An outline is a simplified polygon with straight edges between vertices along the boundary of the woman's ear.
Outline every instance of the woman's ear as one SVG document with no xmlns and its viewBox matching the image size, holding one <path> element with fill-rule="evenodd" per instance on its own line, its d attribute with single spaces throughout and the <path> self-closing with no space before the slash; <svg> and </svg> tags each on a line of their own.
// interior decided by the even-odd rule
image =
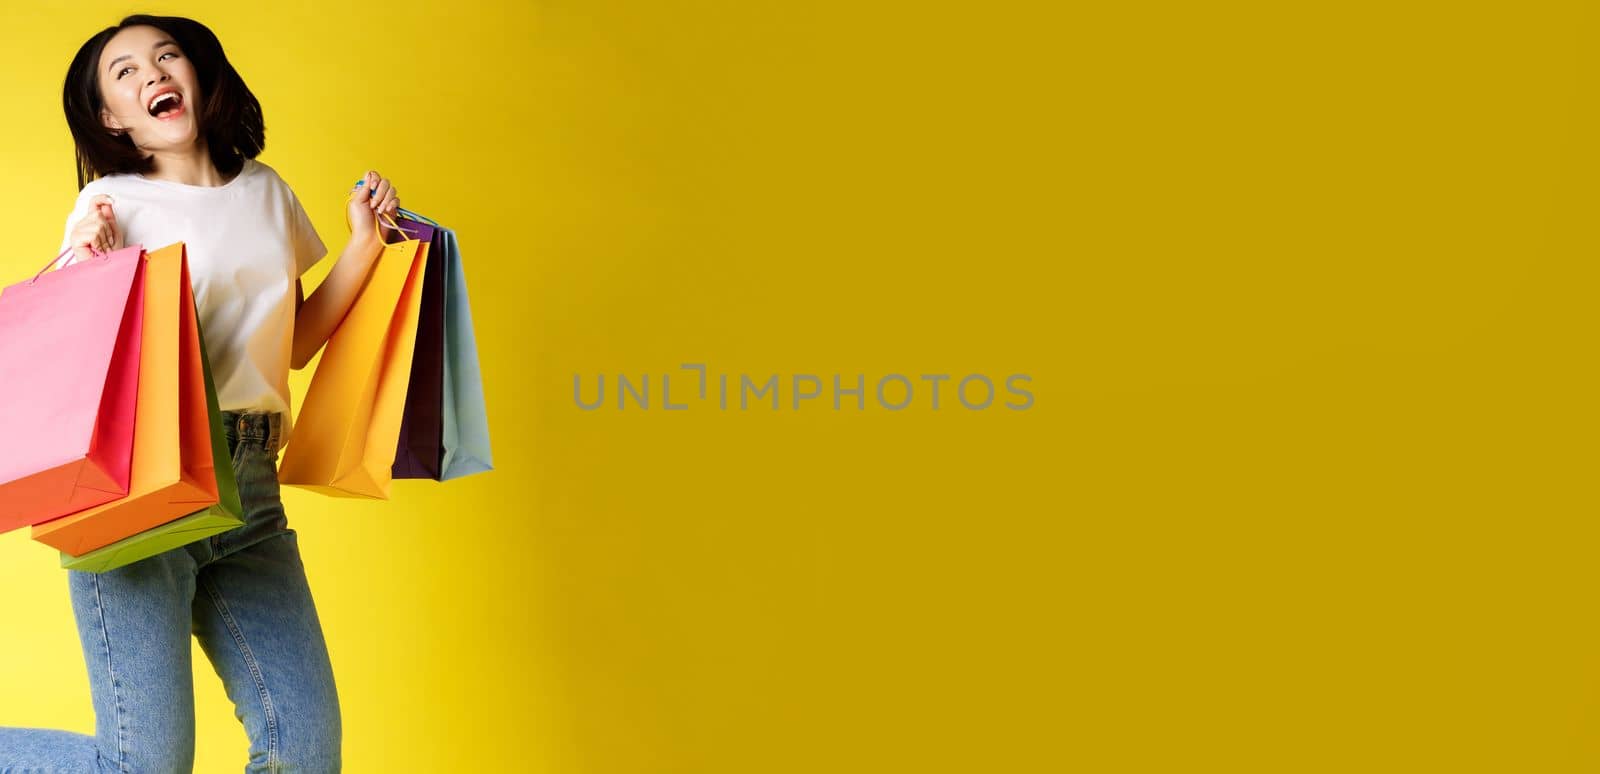
<svg viewBox="0 0 1600 774">
<path fill-rule="evenodd" d="M 102 108 L 101 113 L 101 119 L 103 124 L 112 135 L 120 135 L 124 134 L 126 130 L 109 110 Z"/>
</svg>

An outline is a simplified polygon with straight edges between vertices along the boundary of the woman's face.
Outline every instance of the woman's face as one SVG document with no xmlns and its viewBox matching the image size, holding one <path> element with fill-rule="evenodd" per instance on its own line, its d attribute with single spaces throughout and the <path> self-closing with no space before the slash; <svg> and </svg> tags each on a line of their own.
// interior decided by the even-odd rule
<svg viewBox="0 0 1600 774">
<path fill-rule="evenodd" d="M 120 31 L 105 45 L 100 58 L 99 81 L 103 103 L 102 120 L 108 128 L 128 134 L 137 148 L 148 151 L 189 148 L 199 135 L 196 117 L 200 99 L 196 73 L 188 58 L 165 32 L 151 26 L 133 26 Z M 170 91 L 172 96 L 161 97 Z"/>
</svg>

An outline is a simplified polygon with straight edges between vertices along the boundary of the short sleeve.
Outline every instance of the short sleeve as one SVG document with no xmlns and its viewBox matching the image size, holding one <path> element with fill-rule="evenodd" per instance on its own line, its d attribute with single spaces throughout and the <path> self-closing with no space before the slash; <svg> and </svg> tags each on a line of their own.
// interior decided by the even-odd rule
<svg viewBox="0 0 1600 774">
<path fill-rule="evenodd" d="M 294 245 L 296 272 L 297 277 L 302 275 L 325 256 L 328 251 L 297 197 L 291 190 L 290 195 L 292 205 L 291 222 L 292 240 Z"/>
</svg>

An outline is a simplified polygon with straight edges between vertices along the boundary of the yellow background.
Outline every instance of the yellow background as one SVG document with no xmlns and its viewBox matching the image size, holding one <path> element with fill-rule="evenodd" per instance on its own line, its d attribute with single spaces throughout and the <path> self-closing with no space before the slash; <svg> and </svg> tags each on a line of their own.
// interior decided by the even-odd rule
<svg viewBox="0 0 1600 774">
<path fill-rule="evenodd" d="M 1600 767 L 1600 526 L 1596 526 L 1594 315 L 1600 26 L 1578 3 L 1489 4 L 547 3 L 154 4 L 210 24 L 266 109 L 269 163 L 294 186 L 332 250 L 343 244 L 342 197 L 368 167 L 394 178 L 405 203 L 458 229 L 473 295 L 499 471 L 443 485 L 402 481 L 384 504 L 288 492 L 343 697 L 348 771 L 715 772 L 1329 771 L 1578 772 Z M 0 25 L 7 103 L 0 153 L 8 283 L 48 260 L 75 194 L 59 85 L 76 46 L 133 5 L 8 3 Z M 1032 410 L 882 410 L 578 411 L 572 376 L 662 374 L 687 361 L 732 374 L 1031 373 Z M 20 532 L 0 537 L 0 724 L 93 729 L 87 684 L 57 555 Z M 198 649 L 199 772 L 241 767 L 246 740 Z"/>
</svg>

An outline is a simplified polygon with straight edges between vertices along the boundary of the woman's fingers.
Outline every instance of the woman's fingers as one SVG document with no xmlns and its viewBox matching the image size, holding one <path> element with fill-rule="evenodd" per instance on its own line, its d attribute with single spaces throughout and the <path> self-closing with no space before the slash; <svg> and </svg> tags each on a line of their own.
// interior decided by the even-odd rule
<svg viewBox="0 0 1600 774">
<path fill-rule="evenodd" d="M 103 220 L 102 227 L 108 249 L 114 248 L 119 240 L 119 231 L 114 212 L 110 204 L 99 205 Z"/>
<path fill-rule="evenodd" d="M 108 195 L 96 195 L 92 201 L 93 213 L 103 221 L 108 222 L 115 222 L 115 213 L 111 199 Z"/>
<path fill-rule="evenodd" d="M 374 190 L 374 194 L 368 203 L 375 211 L 380 209 L 380 204 L 386 201 L 386 198 L 392 188 L 391 183 L 386 179 L 380 177 L 377 182 Z"/>
<path fill-rule="evenodd" d="M 386 214 L 392 217 L 397 217 L 400 204 L 397 190 L 389 179 L 385 178 L 375 170 L 369 170 L 363 179 L 363 184 L 360 188 L 364 193 L 365 202 L 374 213 Z"/>
<path fill-rule="evenodd" d="M 116 240 L 117 231 L 112 196 L 105 194 L 97 194 L 90 199 L 90 210 L 80 223 L 78 228 L 80 235 L 76 244 L 86 248 L 103 252 L 109 251 Z"/>
</svg>

